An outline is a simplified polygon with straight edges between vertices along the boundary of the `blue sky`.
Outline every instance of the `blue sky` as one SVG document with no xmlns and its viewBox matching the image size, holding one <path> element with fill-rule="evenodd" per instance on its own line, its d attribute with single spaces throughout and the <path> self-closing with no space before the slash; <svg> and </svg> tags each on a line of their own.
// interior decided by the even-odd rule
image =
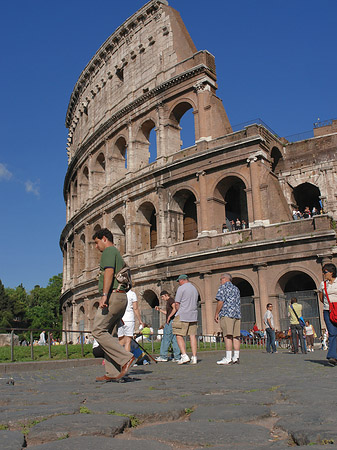
<svg viewBox="0 0 337 450">
<path fill-rule="evenodd" d="M 18 0 L 2 4 L 0 22 L 1 78 L 0 139 L 0 193 L 1 211 L 0 278 L 5 286 L 14 287 L 22 283 L 29 290 L 37 284 L 45 287 L 50 277 L 62 271 L 62 256 L 59 246 L 59 236 L 65 224 L 65 205 L 63 199 L 63 182 L 67 167 L 65 115 L 72 90 L 81 72 L 99 47 L 115 29 L 146 2 L 134 0 L 125 2 L 76 0 L 49 2 L 38 0 L 31 2 Z M 238 0 L 234 1 L 214 0 L 209 3 L 199 0 L 170 0 L 170 5 L 179 11 L 198 50 L 206 49 L 215 55 L 219 87 L 218 96 L 222 99 L 232 126 L 259 117 L 282 137 L 311 130 L 313 122 L 337 117 L 336 49 L 337 39 L 337 0 L 283 0 Z"/>
</svg>

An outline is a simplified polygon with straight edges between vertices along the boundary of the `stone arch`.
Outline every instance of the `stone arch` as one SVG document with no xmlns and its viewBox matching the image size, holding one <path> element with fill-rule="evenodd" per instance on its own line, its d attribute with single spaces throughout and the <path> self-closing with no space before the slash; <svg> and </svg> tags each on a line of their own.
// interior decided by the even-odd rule
<svg viewBox="0 0 337 450">
<path fill-rule="evenodd" d="M 271 161 L 272 159 L 271 166 L 272 172 L 278 174 L 281 169 L 283 160 L 283 156 L 281 152 L 277 147 L 273 147 L 271 151 Z"/>
<path fill-rule="evenodd" d="M 92 176 L 93 180 L 92 181 L 93 190 L 96 192 L 100 192 L 103 188 L 105 185 L 105 179 L 106 161 L 105 156 L 103 152 L 100 152 L 95 159 L 94 166 L 93 164 Z"/>
<path fill-rule="evenodd" d="M 136 230 L 138 250 L 143 251 L 153 249 L 157 244 L 157 223 L 156 210 L 154 205 L 151 202 L 147 201 L 140 205 L 137 212 L 137 220 Z"/>
<path fill-rule="evenodd" d="M 89 195 L 89 171 L 87 166 L 84 166 L 81 171 L 80 191 L 80 200 L 81 204 L 85 203 Z"/>
<path fill-rule="evenodd" d="M 152 158 L 150 154 L 150 135 L 152 130 L 156 129 L 156 125 L 155 121 L 151 118 L 147 118 L 140 126 L 136 136 L 135 147 L 135 156 L 137 161 L 136 168 L 141 168 L 148 164 L 150 159 L 156 159 L 157 155 L 157 145 L 155 149 L 151 148 Z M 153 157 L 155 153 L 155 158 Z"/>
<path fill-rule="evenodd" d="M 315 279 L 303 270 L 294 269 L 284 273 L 279 278 L 276 285 L 276 290 L 279 294 L 279 317 L 281 329 L 283 330 L 287 329 L 289 325 L 288 312 L 288 307 L 292 297 L 296 297 L 298 301 L 303 307 L 302 314 L 305 320 L 310 320 L 314 327 L 316 332 L 320 332 L 321 326 L 319 312 L 319 305 L 317 295 Z"/>
<path fill-rule="evenodd" d="M 113 235 L 114 241 L 115 246 L 116 246 L 122 255 L 125 254 L 126 250 L 126 241 L 125 224 L 125 220 L 122 214 L 118 213 L 119 214 L 116 214 L 112 220 L 112 225 L 111 230 Z"/>
<path fill-rule="evenodd" d="M 170 231 L 172 242 L 178 242 L 197 238 L 198 234 L 198 223 L 196 201 L 196 195 L 189 189 L 181 189 L 176 191 L 171 200 L 170 215 Z"/>
<path fill-rule="evenodd" d="M 83 234 L 81 234 L 78 244 L 77 254 L 78 260 L 78 275 L 82 274 L 81 273 L 85 268 L 85 258 L 86 240 L 84 232 Z"/>
<path fill-rule="evenodd" d="M 302 213 L 308 205 L 311 212 L 314 206 L 320 212 L 321 206 L 320 201 L 321 193 L 319 188 L 311 183 L 306 182 L 301 184 L 294 188 L 293 193 L 293 198 L 294 204 L 296 204 Z"/>
<path fill-rule="evenodd" d="M 157 295 L 152 289 L 146 289 L 142 295 L 142 296 L 145 301 L 145 306 L 142 310 L 141 314 L 143 322 L 148 324 L 153 328 L 155 336 L 159 327 L 159 312 L 155 310 L 155 306 L 159 306 L 159 300 Z"/>
<path fill-rule="evenodd" d="M 233 224 L 239 219 L 241 223 L 245 222 L 246 226 L 244 227 L 248 227 L 249 221 L 248 214 L 246 190 L 246 184 L 237 176 L 230 175 L 221 179 L 216 185 L 213 192 L 213 217 L 217 218 L 218 222 L 213 224 L 214 228 L 221 232 L 225 223 L 229 231 L 233 231 L 238 228 Z"/>
<path fill-rule="evenodd" d="M 113 147 L 112 156 L 112 172 L 116 176 L 112 178 L 116 181 L 120 179 L 124 176 L 127 171 L 127 139 L 123 136 L 119 136 L 116 140 Z"/>
<path fill-rule="evenodd" d="M 182 128 L 180 124 L 181 120 L 186 113 L 190 110 L 195 110 L 195 106 L 190 99 L 179 99 L 173 107 L 169 115 L 169 120 L 167 124 L 167 139 L 170 144 L 170 153 L 176 152 L 180 151 L 183 143 L 182 140 Z M 194 141 L 195 143 L 195 123 L 193 123 Z"/>
<path fill-rule="evenodd" d="M 83 305 L 81 305 L 78 310 L 78 315 L 77 319 L 78 331 L 84 331 L 85 329 L 85 309 Z"/>
<path fill-rule="evenodd" d="M 71 209 L 73 215 L 78 208 L 78 188 L 77 173 L 75 173 L 72 179 L 71 186 Z"/>
<path fill-rule="evenodd" d="M 233 284 L 238 287 L 240 291 L 241 301 L 241 329 L 248 330 L 252 329 L 256 320 L 255 310 L 254 295 L 254 291 L 253 287 L 251 283 L 245 279 L 238 276 L 234 276 L 233 279 Z"/>
</svg>

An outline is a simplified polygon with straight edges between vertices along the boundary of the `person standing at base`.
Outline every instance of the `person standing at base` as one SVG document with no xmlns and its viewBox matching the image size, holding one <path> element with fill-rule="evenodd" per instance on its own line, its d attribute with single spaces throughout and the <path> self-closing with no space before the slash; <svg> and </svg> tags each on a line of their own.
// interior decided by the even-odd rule
<svg viewBox="0 0 337 450">
<path fill-rule="evenodd" d="M 184 364 L 188 362 L 192 364 L 197 364 L 197 338 L 196 340 L 197 331 L 198 309 L 197 311 L 198 301 L 198 291 L 188 279 L 187 275 L 183 274 L 178 277 L 177 281 L 179 284 L 175 297 L 175 301 L 177 312 L 172 324 L 172 331 L 176 336 L 178 345 L 181 352 L 181 358 L 178 362 L 178 364 Z M 192 355 L 191 360 L 186 353 L 186 347 L 184 337 L 188 335 L 190 336 Z"/>
<path fill-rule="evenodd" d="M 131 350 L 131 341 L 134 335 L 135 325 L 135 315 L 138 320 L 141 327 L 144 327 L 144 323 L 142 322 L 141 317 L 139 310 L 137 298 L 136 293 L 130 289 L 127 293 L 127 306 L 124 314 L 118 327 L 118 338 L 121 345 L 123 345 L 126 350 L 130 352 Z"/>
<path fill-rule="evenodd" d="M 221 286 L 220 286 L 216 295 L 217 305 L 214 319 L 216 323 L 220 323 L 224 338 L 226 350 L 226 356 L 217 362 L 218 365 L 224 365 L 239 364 L 240 340 L 241 308 L 240 291 L 232 282 L 232 276 L 228 273 L 224 273 L 220 279 Z M 234 352 L 232 357 L 232 350 L 234 347 Z"/>
<path fill-rule="evenodd" d="M 273 305 L 270 303 L 268 303 L 266 312 L 265 312 L 263 320 L 264 322 L 266 334 L 266 349 L 267 353 L 277 353 L 276 349 L 275 340 L 275 332 L 273 314 L 272 315 Z"/>
<path fill-rule="evenodd" d="M 324 320 L 327 328 L 328 334 L 328 340 L 329 344 L 327 356 L 328 361 L 331 366 L 337 366 L 337 323 L 331 322 L 329 310 L 330 308 L 329 302 L 333 303 L 337 302 L 337 270 L 335 264 L 329 263 L 324 265 L 322 270 L 323 276 L 323 280 L 318 289 L 319 293 L 319 298 L 323 305 L 323 310 Z"/>
<path fill-rule="evenodd" d="M 170 296 L 168 292 L 164 290 L 160 293 L 161 298 L 166 304 L 166 308 L 167 309 L 163 310 L 158 306 L 155 307 L 156 310 L 166 315 L 166 320 L 163 332 L 163 336 L 161 341 L 160 356 L 156 358 L 156 361 L 161 362 L 168 362 L 168 350 L 171 343 L 174 357 L 174 361 L 178 362 L 181 358 L 181 353 L 178 345 L 176 336 L 172 333 L 172 322 L 175 316 L 176 312 L 176 307 L 174 299 Z"/>
<path fill-rule="evenodd" d="M 290 324 L 291 332 L 293 347 L 293 353 L 296 354 L 298 353 L 298 342 L 297 337 L 299 338 L 301 349 L 302 355 L 307 353 L 303 335 L 303 329 L 298 319 L 302 316 L 302 305 L 297 302 L 297 297 L 292 297 L 290 305 L 288 307 L 288 315 L 290 318 Z"/>
<path fill-rule="evenodd" d="M 102 253 L 100 263 L 100 274 L 98 288 L 101 296 L 93 324 L 92 334 L 106 355 L 106 374 L 101 377 L 97 377 L 96 381 L 108 382 L 109 381 L 117 381 L 125 375 L 135 361 L 133 354 L 128 351 L 119 343 L 118 339 L 111 334 L 118 325 L 125 311 L 127 304 L 127 297 L 124 285 L 120 286 L 115 276 L 125 265 L 123 260 L 119 252 L 113 244 L 113 235 L 108 229 L 104 228 L 96 232 L 93 236 L 96 248 Z"/>
</svg>

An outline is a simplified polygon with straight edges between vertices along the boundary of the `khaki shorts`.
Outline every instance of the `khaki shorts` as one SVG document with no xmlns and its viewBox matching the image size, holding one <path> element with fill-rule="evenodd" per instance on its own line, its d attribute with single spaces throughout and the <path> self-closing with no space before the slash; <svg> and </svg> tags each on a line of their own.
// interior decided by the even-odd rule
<svg viewBox="0 0 337 450">
<path fill-rule="evenodd" d="M 179 316 L 176 316 L 173 321 L 172 324 L 172 330 L 173 334 L 181 336 L 194 335 L 198 334 L 197 333 L 197 329 L 198 323 L 196 322 L 181 322 Z"/>
<path fill-rule="evenodd" d="M 232 336 L 237 338 L 240 337 L 240 330 L 241 320 L 227 317 L 221 317 L 220 320 L 220 324 L 223 334 L 224 338 L 226 336 Z"/>
</svg>

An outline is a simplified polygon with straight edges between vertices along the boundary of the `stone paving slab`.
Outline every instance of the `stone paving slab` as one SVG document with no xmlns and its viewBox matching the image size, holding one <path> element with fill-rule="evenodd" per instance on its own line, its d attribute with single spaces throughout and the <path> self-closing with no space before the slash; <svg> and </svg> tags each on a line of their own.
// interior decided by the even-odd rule
<svg viewBox="0 0 337 450">
<path fill-rule="evenodd" d="M 98 437 L 87 436 L 85 437 L 79 437 L 66 439 L 32 447 L 31 448 L 35 450 L 86 450 L 88 449 L 103 450 L 172 450 L 172 447 L 155 441 L 141 440 L 126 440 L 122 439 Z"/>
<path fill-rule="evenodd" d="M 113 437 L 121 432 L 130 425 L 130 418 L 112 415 L 76 414 L 67 416 L 66 415 L 58 416 L 48 419 L 37 424 L 30 430 L 26 439 L 28 445 L 34 445 L 61 439 L 65 439 L 70 437 L 85 436 L 98 436 Z"/>
<path fill-rule="evenodd" d="M 201 420 L 197 422 L 181 422 L 157 425 L 136 429 L 131 432 L 131 436 L 145 438 L 151 440 L 160 440 L 166 443 L 194 446 L 207 446 L 222 445 L 225 441 L 227 445 L 237 444 L 246 444 L 248 435 L 250 445 L 260 445 L 261 441 L 267 442 L 270 438 L 270 434 L 268 430 L 260 426 L 256 426 L 239 423 L 219 423 Z"/>
<path fill-rule="evenodd" d="M 21 450 L 25 443 L 25 440 L 24 435 L 20 432 L 16 431 L 0 430 L 0 449 L 3 450 Z"/>
<path fill-rule="evenodd" d="M 165 363 L 133 367 L 124 383 L 96 383 L 95 378 L 105 372 L 102 366 L 67 367 L 56 369 L 13 373 L 6 378 L 15 381 L 7 384 L 5 376 L 0 385 L 0 429 L 8 428 L 6 436 L 12 436 L 13 447 L 18 449 L 13 430 L 22 430 L 25 434 L 29 450 L 35 448 L 43 442 L 44 448 L 72 448 L 70 439 L 81 440 L 81 450 L 96 450 L 101 447 L 94 440 L 101 439 L 102 445 L 123 446 L 126 450 L 131 443 L 133 449 L 183 449 L 194 450 L 209 446 L 214 449 L 270 449 L 283 450 L 302 443 L 301 448 L 312 446 L 317 449 L 332 449 L 337 447 L 337 419 L 333 394 L 337 387 L 337 369 L 326 365 L 326 353 L 318 351 L 311 355 L 292 355 L 282 351 L 274 355 L 269 355 L 260 351 L 241 351 L 239 366 L 218 366 L 215 362 L 224 356 L 222 352 L 206 352 L 200 355 L 198 365 L 181 365 Z M 133 428 L 125 428 L 130 422 L 130 417 L 107 415 L 112 410 L 119 414 L 133 416 Z M 110 424 L 121 419 L 121 428 L 115 427 Z M 86 410 L 92 414 L 78 414 Z M 114 438 L 112 428 L 118 434 Z"/>
</svg>

